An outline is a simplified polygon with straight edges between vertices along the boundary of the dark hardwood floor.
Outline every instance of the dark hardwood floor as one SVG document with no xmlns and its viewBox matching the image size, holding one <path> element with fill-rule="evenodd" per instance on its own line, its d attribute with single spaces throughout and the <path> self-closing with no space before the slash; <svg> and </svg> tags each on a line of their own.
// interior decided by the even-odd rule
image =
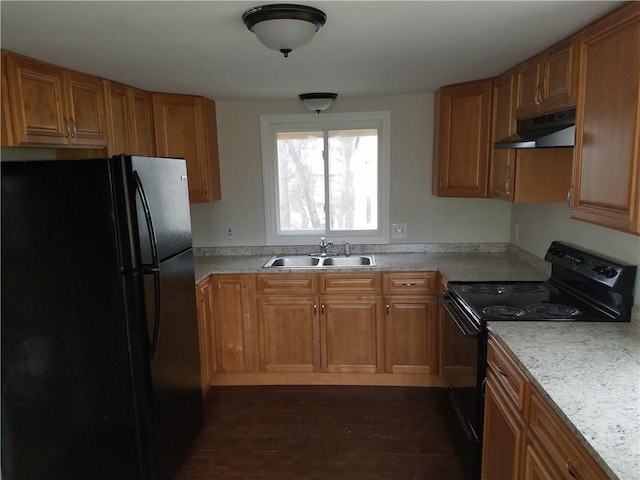
<svg viewBox="0 0 640 480">
<path fill-rule="evenodd" d="M 175 480 L 231 479 L 340 480 L 402 480 L 406 479 L 437 480 L 466 480 L 462 458 L 457 450 L 462 444 L 445 389 L 400 387 L 319 386 L 262 386 L 258 387 L 216 387 L 210 391 L 205 402 L 205 424 Z"/>
</svg>

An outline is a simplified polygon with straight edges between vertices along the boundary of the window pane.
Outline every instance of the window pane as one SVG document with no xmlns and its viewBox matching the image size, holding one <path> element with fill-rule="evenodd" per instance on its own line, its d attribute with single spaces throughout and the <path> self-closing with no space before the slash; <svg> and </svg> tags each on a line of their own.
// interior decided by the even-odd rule
<svg viewBox="0 0 640 480">
<path fill-rule="evenodd" d="M 378 228 L 378 137 L 376 129 L 359 129 L 353 130 L 329 131 L 329 184 L 330 230 L 374 230 Z"/>
<path fill-rule="evenodd" d="M 283 132 L 277 133 L 277 160 L 279 195 L 279 227 L 281 232 L 309 231 L 318 230 L 323 231 L 325 227 L 325 215 L 324 210 L 325 198 L 323 148 L 324 143 L 323 132 Z"/>
</svg>

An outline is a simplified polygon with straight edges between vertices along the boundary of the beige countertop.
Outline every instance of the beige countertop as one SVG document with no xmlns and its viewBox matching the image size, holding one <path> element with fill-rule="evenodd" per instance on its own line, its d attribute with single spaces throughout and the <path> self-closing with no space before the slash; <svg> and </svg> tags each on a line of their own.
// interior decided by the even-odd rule
<svg viewBox="0 0 640 480">
<path fill-rule="evenodd" d="M 625 480 L 640 480 L 640 318 L 635 318 L 629 323 L 523 322 L 490 322 L 489 329 L 503 346 L 510 351 L 524 372 L 604 469 L 614 479 Z"/>
<path fill-rule="evenodd" d="M 512 253 L 378 253 L 374 254 L 377 265 L 373 267 L 329 268 L 320 269 L 280 268 L 263 268 L 264 264 L 270 259 L 272 255 L 195 256 L 196 281 L 200 281 L 211 274 L 228 273 L 261 273 L 351 271 L 441 271 L 450 281 L 533 280 L 543 280 L 549 277 L 547 272 L 533 267 Z"/>
<path fill-rule="evenodd" d="M 622 480 L 640 480 L 640 327 L 639 308 L 634 306 L 634 320 L 630 323 L 490 322 L 490 330 L 514 357 L 533 383 L 566 422 L 580 440 L 612 478 Z M 544 262 L 530 262 L 513 253 L 375 253 L 377 266 L 346 269 L 322 269 L 262 268 L 272 255 L 195 256 L 196 278 L 198 282 L 211 274 L 230 273 L 273 273 L 311 271 L 440 271 L 451 281 L 545 280 L 550 276 Z"/>
</svg>

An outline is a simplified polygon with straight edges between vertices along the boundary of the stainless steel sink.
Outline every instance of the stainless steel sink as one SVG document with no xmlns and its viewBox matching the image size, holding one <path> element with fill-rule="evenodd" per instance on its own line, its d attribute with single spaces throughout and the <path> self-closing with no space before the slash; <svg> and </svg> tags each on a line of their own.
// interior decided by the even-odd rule
<svg viewBox="0 0 640 480">
<path fill-rule="evenodd" d="M 371 254 L 367 255 L 337 256 L 329 256 L 325 257 L 317 256 L 299 255 L 273 256 L 262 268 L 306 268 L 317 269 L 324 268 L 355 267 L 369 267 L 376 266 L 375 257 Z"/>
<path fill-rule="evenodd" d="M 371 266 L 376 264 L 373 261 L 373 255 L 366 255 L 368 256 L 330 257 L 324 259 L 322 265 L 326 267 L 333 266 L 339 267 L 340 266 L 350 267 L 355 266 Z"/>
</svg>

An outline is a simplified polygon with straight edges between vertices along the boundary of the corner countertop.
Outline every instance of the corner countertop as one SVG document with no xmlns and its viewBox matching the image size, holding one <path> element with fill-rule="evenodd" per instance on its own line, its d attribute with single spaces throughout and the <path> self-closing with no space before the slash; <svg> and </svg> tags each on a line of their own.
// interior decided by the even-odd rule
<svg viewBox="0 0 640 480">
<path fill-rule="evenodd" d="M 634 317 L 631 323 L 491 322 L 489 328 L 501 344 L 511 353 L 527 376 L 612 479 L 625 480 L 640 480 L 640 308 L 634 306 Z M 543 262 L 531 263 L 515 253 L 448 252 L 444 253 L 375 253 L 377 266 L 346 269 L 332 269 L 328 271 L 439 271 L 451 281 L 545 280 L 550 276 Z M 329 269 L 312 269 L 262 268 L 272 255 L 195 256 L 196 280 L 200 281 L 211 274 L 239 273 L 325 272 Z"/>
<path fill-rule="evenodd" d="M 490 322 L 489 329 L 496 338 L 512 355 L 523 371 L 601 466 L 613 479 L 628 480 L 640 479 L 640 319 L 636 317 L 630 323 L 510 322 Z"/>
</svg>

